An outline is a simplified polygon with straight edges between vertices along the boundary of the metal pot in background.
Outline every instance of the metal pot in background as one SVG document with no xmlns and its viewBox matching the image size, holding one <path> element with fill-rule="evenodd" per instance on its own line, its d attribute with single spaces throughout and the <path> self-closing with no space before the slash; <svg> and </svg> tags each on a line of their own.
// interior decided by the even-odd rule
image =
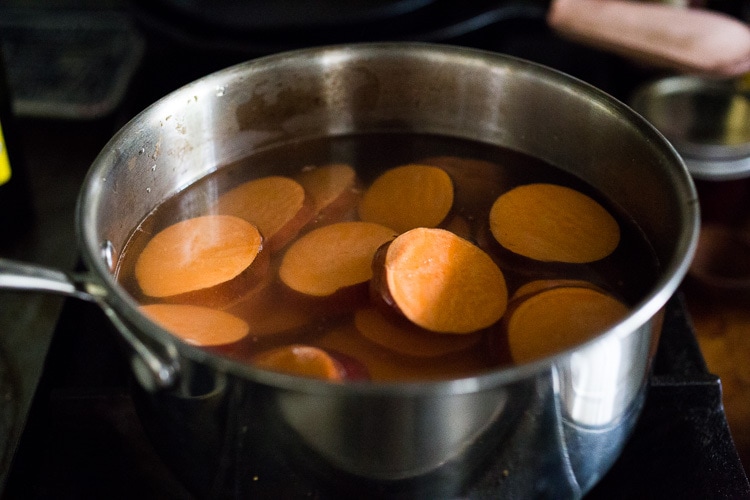
<svg viewBox="0 0 750 500">
<path fill-rule="evenodd" d="M 580 497 L 604 475 L 619 454 L 638 417 L 661 324 L 662 309 L 684 277 L 697 243 L 699 213 L 694 185 L 680 157 L 662 135 L 629 108 L 591 86 L 545 67 L 501 55 L 444 45 L 385 43 L 307 49 L 254 60 L 204 77 L 154 103 L 120 130 L 97 157 L 81 190 L 76 222 L 87 273 L 75 276 L 0 260 L 0 287 L 62 293 L 97 302 L 121 333 L 137 380 L 140 415 L 162 454 L 189 486 L 203 497 L 263 497 L 268 477 L 297 477 L 303 486 L 289 486 L 287 497 L 306 497 L 313 489 L 331 495 L 424 498 L 460 496 L 469 482 L 503 497 Z M 460 380 L 424 383 L 330 383 L 262 371 L 181 342 L 148 320 L 112 275 L 118 256 L 132 231 L 156 206 L 204 176 L 261 148 L 308 137 L 369 132 L 432 133 L 495 144 L 536 156 L 585 180 L 632 215 L 652 244 L 662 267 L 650 290 L 625 319 L 590 342 L 532 364 L 501 369 Z"/>
<path fill-rule="evenodd" d="M 649 83 L 638 89 L 631 100 L 632 106 L 665 135 L 681 155 L 696 185 L 701 205 L 703 227 L 697 253 L 691 267 L 690 276 L 710 292 L 747 295 L 750 290 L 750 268 L 746 263 L 750 258 L 750 77 L 717 80 L 692 76 L 673 76 Z"/>
<path fill-rule="evenodd" d="M 717 181 L 741 179 L 750 177 L 750 79 L 712 79 L 689 76 L 673 76 L 650 83 L 637 90 L 632 99 L 632 106 L 665 135 L 683 157 L 690 173 L 696 180 Z"/>
</svg>

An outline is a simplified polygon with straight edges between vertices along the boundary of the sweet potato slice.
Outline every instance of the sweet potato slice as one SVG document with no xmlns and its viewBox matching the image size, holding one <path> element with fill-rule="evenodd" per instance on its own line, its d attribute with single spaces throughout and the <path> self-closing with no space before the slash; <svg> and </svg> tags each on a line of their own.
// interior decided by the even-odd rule
<svg viewBox="0 0 750 500">
<path fill-rule="evenodd" d="M 202 346 L 215 346 L 231 344 L 238 341 L 247 336 L 249 329 L 248 323 L 228 313 L 201 306 L 177 304 L 150 304 L 141 306 L 140 310 L 153 321 L 183 340 L 191 344 Z"/>
<path fill-rule="evenodd" d="M 574 279 L 561 279 L 539 279 L 528 282 L 517 288 L 510 300 L 512 302 L 526 297 L 530 295 L 554 288 L 561 287 L 587 287 L 597 290 L 601 290 L 595 284 L 584 280 Z"/>
<path fill-rule="evenodd" d="M 629 309 L 625 304 L 605 293 L 592 288 L 575 286 L 552 288 L 529 296 L 510 309 L 504 320 L 511 355 L 515 363 L 522 363 L 552 355 L 587 341 L 615 324 L 627 315 Z"/>
<path fill-rule="evenodd" d="M 268 260 L 260 258 L 264 254 L 262 238 L 257 228 L 246 221 L 237 217 L 224 215 L 208 215 L 185 220 L 172 225 L 156 234 L 146 245 L 138 257 L 135 266 L 135 275 L 142 292 L 149 297 L 170 299 L 179 298 L 188 302 L 201 301 L 208 303 L 219 303 L 253 284 L 266 272 Z"/>
<path fill-rule="evenodd" d="M 249 326 L 249 335 L 256 337 L 266 337 L 297 333 L 302 329 L 315 321 L 316 316 L 309 308 L 301 307 L 296 302 L 285 300 L 279 289 L 280 285 L 273 284 L 256 293 L 251 292 L 223 309 L 247 322 Z"/>
<path fill-rule="evenodd" d="M 573 263 L 588 263 L 602 259 L 612 253 L 619 244 L 620 230 L 618 223 L 606 209 L 590 197 L 576 190 L 567 187 L 551 184 L 538 183 L 519 186 L 503 194 L 494 202 L 489 215 L 490 229 L 497 242 L 505 248 L 517 254 L 539 261 Z"/>
<path fill-rule="evenodd" d="M 365 192 L 358 208 L 359 217 L 364 221 L 378 223 L 391 228 L 400 233 L 418 227 L 436 227 L 444 220 L 452 208 L 454 195 L 452 179 L 444 170 L 433 166 L 410 164 L 388 170 L 379 176 Z"/>
<path fill-rule="evenodd" d="M 379 224 L 364 222 L 341 222 L 319 228 L 306 234 L 292 244 L 284 254 L 279 270 L 279 275 L 282 282 L 296 292 L 317 297 L 325 297 L 352 286 L 368 282 L 372 276 L 372 259 L 378 247 L 397 236 L 393 230 Z"/>
<path fill-rule="evenodd" d="M 465 217 L 458 215 L 454 215 L 445 221 L 441 226 L 442 228 L 450 231 L 460 237 L 467 240 L 471 241 L 473 237 L 473 231 L 471 223 Z"/>
<path fill-rule="evenodd" d="M 384 302 L 393 304 L 404 316 L 417 325 L 433 332 L 462 334 L 471 333 L 489 327 L 501 318 L 507 306 L 507 286 L 502 272 L 487 254 L 471 243 L 446 230 L 433 228 L 417 228 L 404 233 L 391 242 L 386 250 L 382 271 L 385 277 L 376 282 L 386 287 L 380 293 L 387 296 Z"/>
<path fill-rule="evenodd" d="M 478 335 L 436 335 L 432 332 L 428 332 L 403 319 L 399 321 L 386 317 L 376 308 L 370 307 L 357 310 L 354 319 L 356 328 L 364 337 L 381 346 L 402 354 L 418 357 L 435 357 L 467 349 L 477 344 L 482 336 Z"/>
<path fill-rule="evenodd" d="M 354 325 L 347 324 L 331 329 L 315 341 L 315 345 L 329 352 L 343 353 L 355 359 L 366 367 L 371 380 L 386 381 L 442 380 L 472 376 L 491 366 L 485 357 L 473 350 L 450 353 L 440 358 L 438 363 L 433 357 L 420 357 L 404 355 L 369 340 L 359 333 Z"/>
<path fill-rule="evenodd" d="M 264 237 L 267 247 L 272 253 L 281 249 L 295 237 L 303 226 L 308 223 L 314 214 L 303 187 L 293 179 L 281 176 L 268 176 L 243 183 L 221 195 L 218 200 L 217 209 L 219 213 L 232 215 L 242 218 L 256 226 Z"/>
<path fill-rule="evenodd" d="M 294 344 L 277 348 L 255 355 L 252 361 L 254 365 L 263 369 L 299 376 L 334 381 L 343 381 L 343 367 L 328 353 L 324 350 L 316 347 L 299 344 Z"/>
<path fill-rule="evenodd" d="M 507 176 L 499 165 L 483 160 L 453 156 L 439 156 L 422 159 L 419 163 L 439 167 L 446 171 L 453 181 L 455 188 L 455 202 L 466 215 L 472 215 L 485 214 L 494 201 L 508 186 Z"/>
<path fill-rule="evenodd" d="M 318 167 L 306 167 L 295 179 L 301 184 L 312 201 L 312 206 L 316 219 L 328 221 L 334 220 L 350 210 L 354 209 L 361 193 L 357 188 L 357 178 L 355 170 L 347 164 L 331 164 Z"/>
</svg>

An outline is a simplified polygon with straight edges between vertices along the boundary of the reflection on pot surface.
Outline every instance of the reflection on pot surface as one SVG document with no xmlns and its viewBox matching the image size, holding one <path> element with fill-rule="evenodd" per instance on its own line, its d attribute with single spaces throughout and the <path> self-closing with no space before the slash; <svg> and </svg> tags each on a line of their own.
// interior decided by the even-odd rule
<svg viewBox="0 0 750 500">
<path fill-rule="evenodd" d="M 643 387 L 632 382 L 642 377 L 644 366 L 601 356 L 602 351 L 637 352 L 645 361 L 647 354 L 631 349 L 632 335 L 622 343 L 612 337 L 594 343 L 567 367 L 556 366 L 535 378 L 480 390 L 464 386 L 466 381 L 454 382 L 454 391 L 447 393 L 414 388 L 395 394 L 369 387 L 356 392 L 343 387 L 280 390 L 261 385 L 252 386 L 233 378 L 212 381 L 216 374 L 199 368 L 194 374 L 199 380 L 187 385 L 205 388 L 194 393 L 185 388 L 164 393 L 138 391 L 139 410 L 154 442 L 191 488 L 203 494 L 232 490 L 244 497 L 263 494 L 265 486 L 280 473 L 293 475 L 288 495 L 303 497 L 308 489 L 326 492 L 332 498 L 346 494 L 376 497 L 442 498 L 459 496 L 466 486 L 495 488 L 500 480 L 504 496 L 578 497 L 590 488 L 613 462 L 636 421 L 644 397 Z M 606 390 L 583 392 L 582 388 L 594 380 L 606 380 Z M 641 343 L 657 337 L 650 332 L 641 331 Z M 235 456 L 236 462 L 224 463 L 219 458 Z M 641 344 L 640 349 L 650 350 L 653 346 Z M 503 478 L 495 477 L 498 470 L 503 471 Z"/>
</svg>

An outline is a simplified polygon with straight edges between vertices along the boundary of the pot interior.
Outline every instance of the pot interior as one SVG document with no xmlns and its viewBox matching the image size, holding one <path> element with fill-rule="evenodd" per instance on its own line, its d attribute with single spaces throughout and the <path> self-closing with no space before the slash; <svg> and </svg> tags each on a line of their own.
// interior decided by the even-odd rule
<svg viewBox="0 0 750 500">
<path fill-rule="evenodd" d="M 132 120 L 112 139 L 94 163 L 81 195 L 78 220 L 86 262 L 111 289 L 116 309 L 158 342 L 168 342 L 167 336 L 138 313 L 134 301 L 112 275 L 133 232 L 152 211 L 200 181 L 246 161 L 247 157 L 281 149 L 315 149 L 316 141 L 328 141 L 328 150 L 347 150 L 347 137 L 399 136 L 442 137 L 457 143 L 480 144 L 489 151 L 526 156 L 558 168 L 561 176 L 594 189 L 614 209 L 629 217 L 652 247 L 660 269 L 649 273 L 637 296 L 627 298 L 634 310 L 623 321 L 626 331 L 639 327 L 663 306 L 683 276 L 694 247 L 697 233 L 697 204 L 692 183 L 676 153 L 655 130 L 626 107 L 588 85 L 551 70 L 521 60 L 465 49 L 414 44 L 380 44 L 313 49 L 254 60 L 207 76 L 161 99 Z M 222 364 L 222 360 L 179 343 L 187 355 Z M 381 158 L 399 150 L 397 142 L 380 147 Z M 256 175 L 276 174 L 259 163 L 253 167 Z M 199 206 L 211 194 L 183 198 Z M 109 259 L 101 259 L 102 248 L 108 249 Z"/>
</svg>

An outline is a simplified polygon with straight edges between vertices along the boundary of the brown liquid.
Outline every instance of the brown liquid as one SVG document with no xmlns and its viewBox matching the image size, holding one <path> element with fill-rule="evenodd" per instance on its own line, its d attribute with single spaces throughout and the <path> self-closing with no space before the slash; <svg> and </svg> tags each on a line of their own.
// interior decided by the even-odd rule
<svg viewBox="0 0 750 500">
<path fill-rule="evenodd" d="M 132 236 L 119 262 L 118 278 L 128 291 L 143 304 L 156 302 L 141 293 L 134 275 L 135 261 L 150 238 L 164 228 L 181 220 L 206 214 L 221 193 L 249 179 L 272 175 L 294 176 L 306 167 L 345 162 L 355 168 L 362 185 L 366 186 L 387 169 L 433 157 L 448 156 L 493 163 L 485 176 L 481 168 L 469 171 L 466 177 L 453 175 L 456 194 L 452 215 L 460 215 L 471 226 L 469 238 L 490 254 L 503 270 L 510 295 L 520 286 L 533 279 L 584 279 L 602 288 L 630 306 L 642 299 L 653 285 L 657 274 L 657 263 L 650 245 L 634 222 L 602 195 L 575 177 L 538 159 L 506 149 L 465 140 L 425 135 L 379 134 L 300 141 L 253 154 L 240 162 L 222 168 L 165 202 L 146 218 Z M 345 365 L 351 360 L 364 365 L 373 380 L 427 380 L 471 376 L 494 367 L 511 363 L 507 350 L 507 342 L 499 326 L 477 333 L 477 343 L 458 352 L 425 358 L 396 353 L 361 336 L 353 324 L 353 311 L 368 304 L 368 293 L 349 293 L 340 301 L 314 301 L 289 293 L 275 277 L 261 299 L 236 303 L 225 309 L 251 323 L 251 334 L 235 344 L 213 349 L 222 355 L 245 361 L 265 349 L 296 343 L 318 346 L 338 354 Z M 620 245 L 609 257 L 587 265 L 534 262 L 506 251 L 493 240 L 486 223 L 487 213 L 495 198 L 512 187 L 533 182 L 544 182 L 565 185 L 585 193 L 603 205 L 618 221 L 621 231 Z M 284 250 L 272 256 L 271 270 L 276 269 Z M 300 235 L 322 223 L 314 220 Z M 265 332 L 276 330 L 276 334 L 252 333 L 255 327 Z"/>
</svg>

